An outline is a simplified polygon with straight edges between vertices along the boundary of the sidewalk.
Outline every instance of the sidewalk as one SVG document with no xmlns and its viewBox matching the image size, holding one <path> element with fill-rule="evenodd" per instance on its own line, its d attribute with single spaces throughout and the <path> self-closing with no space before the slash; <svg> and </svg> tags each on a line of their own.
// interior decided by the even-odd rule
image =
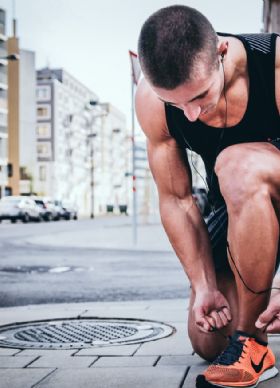
<svg viewBox="0 0 280 388">
<path fill-rule="evenodd" d="M 37 387 L 60 388 L 160 388 L 194 388 L 196 376 L 205 369 L 207 363 L 201 360 L 197 355 L 193 355 L 193 351 L 186 332 L 187 306 L 187 300 L 161 300 L 159 301 L 69 304 L 53 305 L 42 305 L 0 309 L 0 325 L 18 322 L 44 319 L 90 317 L 115 318 L 129 318 L 153 320 L 163 322 L 174 327 L 177 331 L 169 337 L 140 344 L 120 345 L 84 349 L 54 350 L 0 348 L 0 388 L 26 388 Z M 280 336 L 274 336 L 270 342 L 276 356 L 280 357 Z M 280 376 L 272 380 L 261 384 L 260 387 L 269 388 L 276 388 L 280 386 Z"/>
<path fill-rule="evenodd" d="M 36 320 L 78 318 L 119 318 L 157 321 L 170 325 L 176 330 L 168 337 L 147 342 L 122 345 L 98 346 L 81 349 L 56 350 L 0 348 L 0 388 L 29 388 L 33 387 L 64 388 L 194 388 L 196 376 L 204 370 L 207 364 L 194 354 L 187 332 L 188 300 L 174 299 L 176 300 L 162 300 L 121 302 L 33 305 L 21 307 L 0 308 L 0 326 Z M 140 225 L 138 231 L 139 235 L 137 247 L 133 247 L 131 235 L 132 231 L 128 218 L 108 221 L 104 220 L 81 221 L 79 232 L 72 230 L 59 232 L 54 240 L 53 234 L 37 237 L 26 237 L 19 243 L 59 246 L 64 246 L 118 249 L 135 249 L 161 251 L 171 251 L 170 245 L 161 226 L 157 222 Z M 277 365 L 280 370 L 280 335 L 269 338 L 271 346 L 279 360 Z M 276 376 L 273 380 L 260 384 L 260 388 L 280 388 L 280 377 Z"/>
</svg>

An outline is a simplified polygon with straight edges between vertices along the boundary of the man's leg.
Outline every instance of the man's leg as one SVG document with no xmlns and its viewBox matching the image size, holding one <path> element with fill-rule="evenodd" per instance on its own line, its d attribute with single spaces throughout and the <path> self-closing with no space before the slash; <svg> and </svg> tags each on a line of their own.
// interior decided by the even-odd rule
<svg viewBox="0 0 280 388">
<path fill-rule="evenodd" d="M 260 294 L 256 293 L 270 288 L 273 280 L 279 236 L 279 225 L 276 213 L 279 209 L 280 197 L 280 151 L 270 143 L 247 143 L 228 147 L 218 156 L 215 170 L 219 180 L 220 188 L 227 205 L 229 221 L 228 230 L 228 236 L 229 248 L 232 259 L 231 266 L 235 275 L 239 305 L 237 329 L 241 330 L 256 336 L 260 339 L 266 340 L 266 336 L 255 327 L 255 322 L 259 315 L 267 306 L 270 295 L 269 291 Z M 238 274 L 233 262 L 234 261 L 240 275 Z"/>
</svg>

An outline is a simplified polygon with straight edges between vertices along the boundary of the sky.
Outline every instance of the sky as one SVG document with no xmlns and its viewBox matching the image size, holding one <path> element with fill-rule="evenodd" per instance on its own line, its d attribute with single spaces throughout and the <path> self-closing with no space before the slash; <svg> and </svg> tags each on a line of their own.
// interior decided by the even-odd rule
<svg viewBox="0 0 280 388">
<path fill-rule="evenodd" d="M 139 32 L 144 21 L 155 11 L 165 6 L 176 4 L 188 5 L 196 8 L 207 16 L 217 31 L 236 33 L 245 32 L 259 32 L 262 27 L 262 14 L 263 0 L 189 0 L 177 2 L 164 0 L 78 0 L 0 0 L 0 7 L 7 11 L 7 33 L 11 35 L 11 28 L 13 15 L 17 20 L 17 34 L 20 40 L 20 48 L 31 50 L 36 53 L 36 67 L 41 68 L 46 66 L 64 68 L 98 95 L 101 101 L 110 102 L 126 115 L 128 126 L 130 125 L 131 109 L 131 74 L 128 50 L 136 51 Z"/>
</svg>

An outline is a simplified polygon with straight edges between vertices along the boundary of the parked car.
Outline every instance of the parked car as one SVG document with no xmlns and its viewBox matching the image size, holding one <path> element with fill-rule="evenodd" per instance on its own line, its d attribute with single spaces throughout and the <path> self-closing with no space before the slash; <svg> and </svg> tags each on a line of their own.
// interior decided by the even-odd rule
<svg viewBox="0 0 280 388">
<path fill-rule="evenodd" d="M 211 207 L 209 203 L 207 193 L 205 189 L 203 188 L 201 188 L 193 187 L 192 192 L 192 194 L 194 198 L 196 201 L 197 205 L 201 212 L 203 216 L 203 217 L 207 217 L 209 214 L 211 210 Z"/>
<path fill-rule="evenodd" d="M 47 198 L 34 196 L 32 198 L 39 207 L 40 207 L 41 211 L 41 217 L 46 221 L 57 220 L 59 219 L 59 215 L 54 203 L 54 202 Z"/>
<path fill-rule="evenodd" d="M 40 212 L 35 202 L 32 198 L 24 196 L 7 196 L 0 199 L 0 222 L 5 219 L 9 220 L 14 224 L 18 219 L 25 223 L 29 222 L 31 220 L 37 221 L 41 221 L 41 217 Z"/>
<path fill-rule="evenodd" d="M 62 201 L 62 205 L 65 212 L 64 215 L 64 219 L 67 220 L 72 220 L 70 219 L 77 220 L 78 218 L 78 210 L 76 206 L 72 203 L 68 201 Z"/>
<path fill-rule="evenodd" d="M 59 219 L 63 219 L 62 218 L 66 219 L 67 215 L 67 213 L 63 206 L 62 201 L 58 200 L 54 200 L 54 202 L 53 200 L 57 214 L 57 218 Z"/>
</svg>

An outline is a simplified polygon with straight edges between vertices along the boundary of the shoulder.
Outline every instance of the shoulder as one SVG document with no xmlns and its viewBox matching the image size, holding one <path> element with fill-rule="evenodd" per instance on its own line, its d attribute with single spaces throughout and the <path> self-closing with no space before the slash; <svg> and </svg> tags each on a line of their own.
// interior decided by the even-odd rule
<svg viewBox="0 0 280 388">
<path fill-rule="evenodd" d="M 166 138 L 171 138 L 167 127 L 164 103 L 160 101 L 156 94 L 154 92 L 145 79 L 142 79 L 140 83 L 137 88 L 135 99 L 135 105 L 137 118 L 140 125 L 143 131 L 149 140 L 157 142 Z"/>
<path fill-rule="evenodd" d="M 276 102 L 278 109 L 279 113 L 280 111 L 280 38 L 278 35 L 276 39 L 275 58 L 275 92 Z"/>
</svg>

